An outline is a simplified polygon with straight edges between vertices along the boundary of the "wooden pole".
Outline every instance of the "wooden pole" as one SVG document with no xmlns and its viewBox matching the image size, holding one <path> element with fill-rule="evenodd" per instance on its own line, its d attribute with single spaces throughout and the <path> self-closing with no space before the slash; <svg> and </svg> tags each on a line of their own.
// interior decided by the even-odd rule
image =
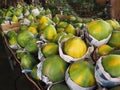
<svg viewBox="0 0 120 90">
<path fill-rule="evenodd" d="M 95 0 L 96 3 L 103 7 L 104 5 L 105 7 L 106 1 L 106 0 Z"/>
<path fill-rule="evenodd" d="M 120 20 L 120 0 L 111 0 L 110 2 L 112 7 L 111 7 L 110 11 L 111 17 L 112 18 L 119 20 Z"/>
<path fill-rule="evenodd" d="M 5 8 L 7 5 L 7 0 L 5 0 L 5 3 L 4 1 L 5 4 Z"/>
</svg>

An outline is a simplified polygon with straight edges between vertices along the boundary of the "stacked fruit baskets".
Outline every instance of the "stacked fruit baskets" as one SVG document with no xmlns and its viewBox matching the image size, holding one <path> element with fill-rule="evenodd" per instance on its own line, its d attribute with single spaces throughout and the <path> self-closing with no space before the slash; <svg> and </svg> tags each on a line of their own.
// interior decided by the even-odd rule
<svg viewBox="0 0 120 90">
<path fill-rule="evenodd" d="M 64 90 L 98 90 L 114 88 L 119 88 L 120 82 L 119 78 L 120 76 L 120 49 L 119 51 L 120 45 L 120 24 L 114 19 L 105 20 L 101 19 L 83 18 L 77 16 L 71 15 L 61 15 L 57 13 L 53 15 L 51 10 L 49 8 L 45 9 L 40 6 L 27 5 L 23 6 L 19 4 L 15 7 L 12 6 L 7 9 L 0 9 L 1 15 L 1 31 L 2 29 L 4 39 L 8 48 L 11 52 L 19 65 L 20 65 L 21 71 L 38 90 L 61 90 L 61 88 Z"/>
</svg>

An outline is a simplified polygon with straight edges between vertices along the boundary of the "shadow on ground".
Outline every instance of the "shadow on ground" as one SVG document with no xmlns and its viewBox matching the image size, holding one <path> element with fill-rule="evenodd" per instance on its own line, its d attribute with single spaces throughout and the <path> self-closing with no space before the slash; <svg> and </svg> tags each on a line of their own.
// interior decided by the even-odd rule
<svg viewBox="0 0 120 90">
<path fill-rule="evenodd" d="M 7 53 L 6 52 L 2 39 L 1 34 L 0 36 L 0 90 L 35 90 L 33 86 L 31 84 L 21 72 L 19 67 L 16 65 L 14 68 L 14 70 L 12 69 L 11 68 Z"/>
</svg>

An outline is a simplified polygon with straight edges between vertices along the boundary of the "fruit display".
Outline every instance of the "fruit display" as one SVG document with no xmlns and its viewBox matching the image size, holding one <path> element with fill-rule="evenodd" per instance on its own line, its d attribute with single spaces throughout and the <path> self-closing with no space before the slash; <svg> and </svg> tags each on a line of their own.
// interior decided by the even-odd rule
<svg viewBox="0 0 120 90">
<path fill-rule="evenodd" d="M 24 31 L 20 31 L 17 36 L 17 40 L 18 44 L 22 47 L 26 47 L 24 46 L 28 43 L 27 42 L 34 38 L 34 35 L 30 32 L 26 30 Z"/>
<path fill-rule="evenodd" d="M 29 69 L 29 70 L 33 69 L 33 66 L 37 63 L 35 59 L 34 61 L 34 57 L 30 54 L 24 54 L 21 59 L 21 66 L 25 69 Z"/>
<path fill-rule="evenodd" d="M 93 89 L 96 83 L 96 81 L 94 75 L 94 66 L 86 61 L 85 60 L 83 61 L 77 61 L 70 65 L 69 69 L 68 67 L 68 72 L 65 74 L 69 74 L 65 76 L 66 83 L 67 83 L 71 90 L 74 90 L 75 87 L 77 90 L 84 89 L 82 90 L 86 89 L 90 90 Z"/>
<path fill-rule="evenodd" d="M 112 87 L 116 86 L 120 84 L 119 79 L 120 73 L 119 75 L 119 70 L 120 64 L 119 66 L 120 59 L 120 55 L 114 55 L 116 54 L 112 55 L 113 54 L 102 57 L 98 60 L 96 65 L 95 72 L 96 81 L 98 82 L 103 86 L 108 87 Z"/>
<path fill-rule="evenodd" d="M 117 37 L 120 37 L 120 31 L 114 31 L 113 30 L 112 35 L 108 43 L 109 45 L 113 47 L 118 48 L 120 47 L 119 38 Z"/>
<path fill-rule="evenodd" d="M 49 86 L 47 90 L 61 90 L 61 86 L 62 88 L 62 90 L 70 90 L 68 86 L 64 83 L 60 83 L 53 85 Z"/>
<path fill-rule="evenodd" d="M 16 40 L 17 34 L 15 31 L 8 31 L 7 34 L 6 34 L 9 39 L 8 41 L 10 45 L 13 45 L 17 43 L 17 38 Z"/>
<path fill-rule="evenodd" d="M 47 81 L 51 82 L 56 83 L 54 82 L 59 82 L 64 80 L 65 73 L 68 65 L 67 64 L 60 56 L 56 55 L 54 55 L 47 57 L 42 63 L 41 74 L 44 74 L 41 76 L 44 82 L 47 83 L 49 82 Z M 46 81 L 44 81 L 45 76 L 46 77 L 48 77 L 48 80 Z"/>
<path fill-rule="evenodd" d="M 91 39 L 96 39 L 94 41 L 90 40 L 91 42 L 90 43 L 96 46 L 99 46 L 103 44 L 107 43 L 110 38 L 112 31 L 113 30 L 111 25 L 105 21 L 103 20 L 96 20 L 94 21 L 93 21 L 87 24 L 87 25 L 89 36 Z M 89 39 L 88 40 L 89 42 Z M 99 43 L 100 42 L 102 43 Z"/>
<path fill-rule="evenodd" d="M 119 71 L 116 71 L 119 70 L 119 55 L 114 56 L 116 55 L 111 56 L 113 55 L 109 56 L 107 56 L 107 57 L 103 59 L 102 63 L 105 70 L 106 71 L 113 77 L 119 77 L 120 75 L 119 76 Z M 114 64 L 113 66 L 109 66 L 110 64 L 110 62 L 111 64 L 113 59 L 113 63 L 117 62 L 117 64 L 115 66 L 116 67 L 118 68 L 116 69 L 114 67 Z M 109 59 L 110 58 L 112 59 Z M 108 60 L 109 60 L 109 61 L 108 62 Z M 107 64 L 107 65 L 106 66 L 106 64 Z"/>
<path fill-rule="evenodd" d="M 11 6 L 7 9 L 1 9 L 0 12 L 2 12 L 0 20 L 2 25 L 7 25 L 7 23 L 20 23 L 20 25 L 17 31 L 13 29 L 9 28 L 8 30 L 2 30 L 4 34 L 3 36 L 7 39 L 7 44 L 14 53 L 14 55 L 17 59 L 22 69 L 22 72 L 27 74 L 30 78 L 32 80 L 37 83 L 40 90 L 61 90 L 61 87 L 63 88 L 62 90 L 94 90 L 106 88 L 113 88 L 120 84 L 120 80 L 119 79 L 120 73 L 119 69 L 120 65 L 120 30 L 119 32 L 120 27 L 120 23 L 115 19 L 111 19 L 105 20 L 101 18 L 97 19 L 89 18 L 83 18 L 74 14 L 65 12 L 59 14 L 55 12 L 51 7 L 45 9 L 41 6 L 27 5 L 23 6 L 19 4 L 15 7 Z"/>
<path fill-rule="evenodd" d="M 120 26 L 120 24 L 114 19 L 110 20 L 106 20 L 113 28 L 115 30 L 119 28 Z"/>
<path fill-rule="evenodd" d="M 114 50 L 114 48 L 106 44 L 104 44 L 102 45 L 97 48 L 98 52 L 98 55 L 99 53 L 102 57 L 103 56 L 107 55 Z"/>
<path fill-rule="evenodd" d="M 47 57 L 53 55 L 57 55 L 58 53 L 58 45 L 55 43 L 48 43 L 44 45 L 42 49 L 42 52 L 45 57 Z"/>
<path fill-rule="evenodd" d="M 63 48 L 63 52 L 68 55 L 75 58 L 79 58 L 83 56 L 86 52 L 87 51 L 87 47 L 84 41 L 81 41 L 83 40 L 77 37 L 74 37 L 69 39 L 64 43 Z M 75 49 L 76 49 L 76 50 L 75 51 Z"/>
</svg>

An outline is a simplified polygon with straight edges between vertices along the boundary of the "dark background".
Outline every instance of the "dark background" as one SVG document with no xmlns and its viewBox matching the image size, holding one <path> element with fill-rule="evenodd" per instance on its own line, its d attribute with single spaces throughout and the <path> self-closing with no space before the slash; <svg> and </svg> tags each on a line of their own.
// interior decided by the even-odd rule
<svg viewBox="0 0 120 90">
<path fill-rule="evenodd" d="M 14 67 L 15 68 L 11 68 L 10 64 L 10 60 L 7 58 L 11 55 L 7 55 L 5 47 L 3 43 L 2 37 L 0 34 L 0 90 L 35 90 L 32 84 L 28 81 L 24 75 L 23 73 L 22 75 L 20 68 L 19 69 L 19 65 L 16 64 Z"/>
</svg>

